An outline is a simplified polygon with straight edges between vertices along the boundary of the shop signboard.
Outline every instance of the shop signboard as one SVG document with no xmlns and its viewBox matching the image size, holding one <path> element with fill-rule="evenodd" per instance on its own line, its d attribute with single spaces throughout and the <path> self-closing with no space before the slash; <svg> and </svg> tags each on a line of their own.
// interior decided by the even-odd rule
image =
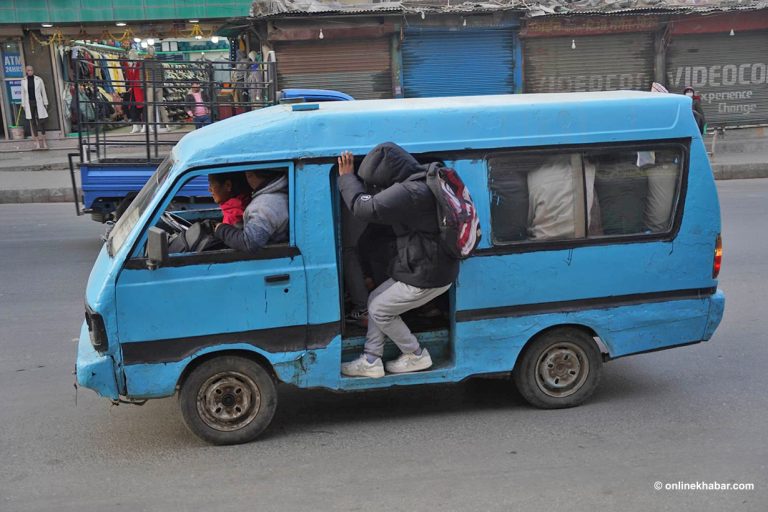
<svg viewBox="0 0 768 512">
<path fill-rule="evenodd" d="M 693 87 L 699 96 L 708 124 L 713 125 L 740 126 L 768 123 L 768 63 L 764 51 L 768 38 L 764 31 L 743 32 L 734 37 L 726 34 L 700 34 L 677 37 L 670 47 L 667 60 L 667 86 L 671 92 L 680 93 L 687 86 Z"/>
<path fill-rule="evenodd" d="M 4 78 L 23 78 L 23 71 L 20 53 L 16 52 L 3 52 L 3 58 Z"/>
<path fill-rule="evenodd" d="M 11 81 L 7 81 L 9 92 L 9 97 L 12 103 L 16 103 L 20 104 L 21 102 L 22 89 L 21 88 L 21 80 L 13 80 Z"/>
</svg>

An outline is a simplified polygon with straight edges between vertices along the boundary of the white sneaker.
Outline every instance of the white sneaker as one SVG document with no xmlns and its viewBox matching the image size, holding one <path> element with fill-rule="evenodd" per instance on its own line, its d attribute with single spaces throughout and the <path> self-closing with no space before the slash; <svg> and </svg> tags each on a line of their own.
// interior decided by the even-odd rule
<svg viewBox="0 0 768 512">
<path fill-rule="evenodd" d="M 341 372 L 344 376 L 378 378 L 384 377 L 385 374 L 383 364 L 381 358 L 377 358 L 374 363 L 369 363 L 366 358 L 365 353 L 359 357 L 359 358 L 347 363 L 342 363 L 341 368 Z"/>
<path fill-rule="evenodd" d="M 421 355 L 417 355 L 415 353 L 404 353 L 396 359 L 392 361 L 388 361 L 385 365 L 386 371 L 390 373 L 406 373 L 424 370 L 430 368 L 433 364 L 430 356 L 426 348 L 423 348 Z"/>
<path fill-rule="evenodd" d="M 140 131 L 140 133 L 146 133 L 146 125 L 142 125 Z"/>
<path fill-rule="evenodd" d="M 134 124 L 130 132 L 132 134 L 139 133 L 141 129 L 142 128 L 138 125 Z"/>
</svg>

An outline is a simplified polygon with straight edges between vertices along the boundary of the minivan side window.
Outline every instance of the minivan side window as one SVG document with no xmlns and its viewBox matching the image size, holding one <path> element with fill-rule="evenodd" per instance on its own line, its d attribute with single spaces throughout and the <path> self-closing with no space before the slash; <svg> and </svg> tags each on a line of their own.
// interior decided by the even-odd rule
<svg viewBox="0 0 768 512">
<path fill-rule="evenodd" d="M 667 144 L 626 148 L 600 148 L 558 153 L 550 151 L 522 151 L 491 155 L 487 159 L 490 183 L 492 240 L 495 245 L 540 241 L 573 240 L 633 235 L 638 236 L 664 233 L 671 230 L 678 198 L 685 152 L 683 146 Z"/>
<path fill-rule="evenodd" d="M 172 197 L 165 202 L 163 209 L 152 225 L 167 232 L 169 258 L 175 266 L 208 262 L 220 262 L 253 259 L 264 259 L 282 251 L 294 250 L 292 200 L 288 200 L 288 223 L 255 254 L 231 248 L 210 234 L 210 229 L 217 223 L 222 222 L 242 231 L 248 215 L 245 210 L 253 199 L 250 187 L 245 176 L 246 171 L 257 172 L 277 183 L 282 178 L 287 185 L 289 196 L 293 194 L 293 176 L 291 167 L 257 165 L 212 170 L 205 174 L 197 173 L 182 178 Z M 147 255 L 146 239 L 144 239 L 132 259 L 127 262 L 128 267 L 144 268 Z M 261 190 L 266 191 L 271 183 L 267 181 Z"/>
</svg>

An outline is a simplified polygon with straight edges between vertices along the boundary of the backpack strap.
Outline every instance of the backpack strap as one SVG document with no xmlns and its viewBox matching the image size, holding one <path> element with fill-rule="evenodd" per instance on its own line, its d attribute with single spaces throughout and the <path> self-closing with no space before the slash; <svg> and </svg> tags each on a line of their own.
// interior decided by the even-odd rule
<svg viewBox="0 0 768 512">
<path fill-rule="evenodd" d="M 425 171 L 413 174 L 410 176 L 405 180 L 403 182 L 415 181 L 425 179 L 427 175 L 427 171 Z"/>
<path fill-rule="evenodd" d="M 427 165 L 427 169 L 424 171 L 416 173 L 408 177 L 404 182 L 410 181 L 414 181 L 424 179 L 429 175 L 436 172 L 442 165 L 442 164 L 438 162 L 434 162 Z"/>
</svg>

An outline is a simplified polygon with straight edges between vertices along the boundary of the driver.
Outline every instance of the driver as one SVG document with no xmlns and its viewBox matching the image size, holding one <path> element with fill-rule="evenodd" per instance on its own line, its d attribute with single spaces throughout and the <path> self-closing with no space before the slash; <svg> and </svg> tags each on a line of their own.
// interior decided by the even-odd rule
<svg viewBox="0 0 768 512">
<path fill-rule="evenodd" d="M 251 200 L 244 212 L 243 219 L 244 224 L 242 230 L 232 225 L 221 223 L 215 224 L 213 231 L 215 238 L 223 242 L 227 247 L 244 252 L 254 253 L 269 243 L 279 243 L 288 241 L 288 224 L 289 220 L 288 201 L 288 179 L 286 174 L 273 171 L 246 171 L 245 176 L 248 184 L 252 190 Z"/>
</svg>

